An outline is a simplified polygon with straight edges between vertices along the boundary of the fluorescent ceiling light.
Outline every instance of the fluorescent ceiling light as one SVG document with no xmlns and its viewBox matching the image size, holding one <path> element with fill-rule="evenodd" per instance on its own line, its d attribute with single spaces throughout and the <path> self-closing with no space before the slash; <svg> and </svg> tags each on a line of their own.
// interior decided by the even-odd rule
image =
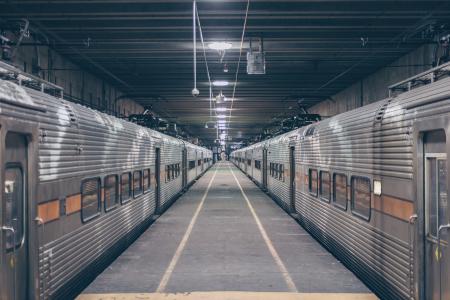
<svg viewBox="0 0 450 300">
<path fill-rule="evenodd" d="M 224 42 L 213 42 L 208 44 L 208 47 L 213 50 L 222 51 L 230 49 L 232 47 L 232 43 Z"/>
<path fill-rule="evenodd" d="M 216 116 L 216 117 L 220 119 L 224 119 L 228 116 L 221 114 Z"/>
<path fill-rule="evenodd" d="M 223 107 L 217 107 L 215 110 L 218 112 L 226 112 L 227 110 L 227 108 Z"/>
<path fill-rule="evenodd" d="M 213 86 L 220 87 L 224 87 L 229 85 L 229 82 L 225 80 L 217 80 L 212 82 Z"/>
</svg>

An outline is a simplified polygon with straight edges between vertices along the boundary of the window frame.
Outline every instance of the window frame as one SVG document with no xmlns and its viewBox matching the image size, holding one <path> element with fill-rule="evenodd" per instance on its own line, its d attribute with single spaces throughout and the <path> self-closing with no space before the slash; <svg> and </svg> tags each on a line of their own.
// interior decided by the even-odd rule
<svg viewBox="0 0 450 300">
<path fill-rule="evenodd" d="M 333 205 L 344 211 L 347 211 L 348 207 L 348 176 L 344 173 L 334 172 L 332 178 L 332 186 L 333 184 L 332 191 L 332 201 Z M 346 201 L 345 202 L 345 206 L 344 206 L 336 201 L 336 182 L 335 177 L 338 176 L 344 176 L 345 178 L 345 197 Z"/>
<path fill-rule="evenodd" d="M 102 195 L 101 190 L 102 186 L 100 177 L 90 177 L 92 178 L 87 178 L 82 180 L 81 182 L 80 189 L 80 212 L 81 220 L 83 224 L 88 222 L 100 216 L 101 212 L 101 207 Z M 84 213 L 85 215 L 83 208 L 83 187 L 85 183 L 93 180 L 97 181 L 97 212 L 85 218 Z"/>
<path fill-rule="evenodd" d="M 321 170 L 319 172 L 319 198 L 324 201 L 328 203 L 330 203 L 332 196 L 332 179 L 331 175 L 329 171 Z M 322 178 L 322 174 L 328 174 L 329 182 L 328 180 L 329 184 L 328 198 L 327 198 L 323 196 L 322 185 L 323 183 Z"/>
<path fill-rule="evenodd" d="M 126 203 L 130 202 L 133 197 L 132 184 L 133 184 L 132 179 L 133 181 L 132 174 L 129 170 L 128 172 L 125 172 L 121 173 L 120 178 L 120 201 L 122 205 L 126 204 Z M 127 198 L 123 198 L 122 187 L 122 176 L 126 174 L 128 174 L 129 178 L 129 192 L 130 190 L 129 197 Z"/>
<path fill-rule="evenodd" d="M 108 212 L 113 210 L 118 207 L 118 206 L 120 203 L 120 199 L 119 176 L 116 174 L 112 174 L 104 176 L 103 181 L 103 196 L 104 208 L 105 212 Z M 115 204 L 111 206 L 107 206 L 106 197 L 106 187 L 105 182 L 106 184 L 106 179 L 111 177 L 115 177 L 116 179 L 115 189 L 116 191 L 116 199 Z"/>
<path fill-rule="evenodd" d="M 317 168 L 308 168 L 308 188 L 309 194 L 315 197 L 318 197 L 319 183 L 319 172 Z M 315 191 L 312 191 L 312 171 L 315 171 L 316 175 L 316 187 Z"/>
<path fill-rule="evenodd" d="M 143 176 L 142 170 L 134 170 L 132 174 L 132 190 L 133 198 L 136 198 L 143 194 Z M 135 191 L 135 173 L 139 173 L 140 175 L 140 191 L 138 195 Z"/>
<path fill-rule="evenodd" d="M 372 198 L 372 181 L 369 177 L 356 175 L 352 175 L 350 181 L 350 209 L 353 215 L 354 215 L 366 221 L 370 221 L 372 208 L 372 202 L 371 204 Z M 359 212 L 354 209 L 355 192 L 354 185 L 354 180 L 357 179 L 362 179 L 367 181 L 369 189 L 369 204 L 368 215 L 364 215 L 364 214 Z"/>
</svg>

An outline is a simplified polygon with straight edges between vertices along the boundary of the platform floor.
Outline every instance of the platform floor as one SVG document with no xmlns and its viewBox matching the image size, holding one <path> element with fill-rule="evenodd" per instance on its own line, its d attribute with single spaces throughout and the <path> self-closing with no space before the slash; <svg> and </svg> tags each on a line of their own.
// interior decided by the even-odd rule
<svg viewBox="0 0 450 300">
<path fill-rule="evenodd" d="M 79 299 L 248 299 L 342 299 L 377 299 L 366 286 L 337 260 L 239 170 L 229 162 L 222 162 L 215 165 L 197 182 L 133 244 L 85 289 Z"/>
</svg>

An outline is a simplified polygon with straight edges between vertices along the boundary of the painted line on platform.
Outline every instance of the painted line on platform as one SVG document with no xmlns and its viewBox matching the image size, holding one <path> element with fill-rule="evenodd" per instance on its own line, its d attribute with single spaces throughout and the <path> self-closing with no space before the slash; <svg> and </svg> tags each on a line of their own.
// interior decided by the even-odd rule
<svg viewBox="0 0 450 300">
<path fill-rule="evenodd" d="M 249 208 L 253 216 L 261 234 L 274 260 L 281 272 L 288 288 L 290 292 L 297 293 L 298 290 L 288 270 L 279 255 L 272 242 L 260 220 L 249 199 L 245 193 L 239 181 L 235 175 L 230 165 L 229 168 L 243 196 L 246 201 Z"/>
<path fill-rule="evenodd" d="M 173 257 L 162 278 L 156 290 L 156 293 L 160 293 L 164 292 L 169 281 L 180 257 L 189 239 L 200 212 L 203 206 L 210 189 L 215 178 L 219 167 L 221 164 L 220 162 L 216 167 L 213 175 L 201 200 L 196 210 L 180 243 Z"/>
<path fill-rule="evenodd" d="M 227 291 L 225 292 L 200 292 L 178 293 L 171 294 L 167 293 L 147 293 L 111 294 L 84 294 L 79 296 L 76 300 L 262 300 L 260 299 L 269 300 L 343 300 L 374 300 L 378 299 L 374 294 L 352 293 L 289 293 L 267 292 L 233 292 Z"/>
</svg>

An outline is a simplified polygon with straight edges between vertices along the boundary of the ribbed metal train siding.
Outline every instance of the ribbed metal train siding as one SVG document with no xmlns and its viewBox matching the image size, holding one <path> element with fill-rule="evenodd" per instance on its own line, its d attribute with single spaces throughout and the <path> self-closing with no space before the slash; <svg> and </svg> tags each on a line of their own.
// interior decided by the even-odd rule
<svg viewBox="0 0 450 300">
<path fill-rule="evenodd" d="M 196 148 L 192 146 L 193 147 L 188 147 L 187 157 L 188 171 L 188 182 L 190 182 L 196 179 L 197 175 L 197 168 L 194 168 L 189 170 L 189 161 L 195 161 L 196 164 L 197 157 Z"/>
<path fill-rule="evenodd" d="M 38 227 L 39 254 L 38 263 L 39 294 L 42 299 L 50 297 L 56 293 L 63 295 L 72 288 L 65 285 L 118 241 L 133 232 L 138 233 L 136 229 L 143 226 L 155 212 L 155 192 L 154 188 L 155 154 L 154 150 L 155 146 L 161 147 L 161 171 L 164 171 L 164 164 L 181 163 L 182 141 L 166 136 L 157 132 L 98 112 L 85 107 L 46 95 L 30 89 L 25 89 L 36 105 L 46 111 L 36 111 L 3 102 L 0 111 L 2 117 L 9 117 L 34 124 L 38 124 L 40 133 L 39 140 L 37 169 L 38 179 L 38 203 L 80 193 L 81 181 L 86 178 L 99 177 L 115 174 L 119 176 L 123 172 L 130 172 L 147 168 L 151 168 L 152 186 L 151 190 L 106 213 L 102 204 L 100 216 L 82 225 L 80 212 L 70 215 L 61 214 L 59 220 Z M 181 189 L 181 176 L 167 184 L 162 177 L 161 184 L 161 204 L 166 205 Z"/>
<path fill-rule="evenodd" d="M 289 171 L 289 141 L 286 137 L 286 133 L 284 135 L 277 137 L 270 141 L 268 145 L 267 165 L 268 171 L 268 191 L 281 203 L 279 203 L 284 209 L 289 210 L 290 208 L 290 198 L 289 179 L 288 175 Z M 276 179 L 270 175 L 270 163 L 278 163 L 284 165 L 284 181 Z"/>
<path fill-rule="evenodd" d="M 60 290 L 65 284 L 65 283 L 84 269 L 112 246 L 121 238 L 127 235 L 137 226 L 141 223 L 146 221 L 154 212 L 154 193 L 150 192 L 139 199 L 134 199 L 129 203 L 121 207 L 101 216 L 93 222 L 84 225 L 75 231 L 65 235 L 58 239 L 39 247 L 39 266 L 40 288 L 41 297 L 45 299 L 52 296 L 56 291 L 63 294 L 65 292 Z M 41 234 L 45 234 L 45 226 L 40 230 Z M 73 288 L 69 286 L 64 287 L 69 290 Z"/>
<path fill-rule="evenodd" d="M 161 189 L 160 191 L 161 195 L 160 204 L 162 209 L 164 209 L 169 205 L 171 200 L 181 191 L 182 187 L 182 178 L 181 174 L 175 179 L 170 181 L 166 181 L 165 166 L 173 164 L 179 163 L 181 168 L 182 158 L 183 143 L 179 141 L 175 141 L 164 137 L 161 152 L 161 171 L 164 171 L 164 178 L 161 178 Z"/>
<path fill-rule="evenodd" d="M 349 184 L 351 175 L 360 175 L 392 182 L 408 182 L 409 190 L 403 190 L 403 199 L 414 201 L 406 195 L 413 195 L 413 144 L 413 125 L 415 121 L 450 115 L 450 99 L 444 100 L 448 95 L 450 77 L 432 84 L 422 87 L 393 99 L 387 99 L 326 120 L 314 125 L 316 129 L 312 136 L 305 136 L 306 127 L 292 132 L 298 137 L 296 145 L 296 163 L 297 173 L 307 178 L 309 168 L 347 174 Z M 299 220 L 307 229 L 355 272 L 373 289 L 381 296 L 390 299 L 410 299 L 410 291 L 410 250 L 414 246 L 409 244 L 408 237 L 404 234 L 398 239 L 398 232 L 408 232 L 408 222 L 399 222 L 401 228 L 388 228 L 384 222 L 375 224 L 373 220 L 367 222 L 352 215 L 350 207 L 344 211 L 309 194 L 306 180 L 297 185 L 295 197 L 295 209 L 300 216 Z M 268 163 L 280 160 L 288 165 L 289 155 L 286 143 L 281 143 L 278 137 L 270 140 Z M 279 191 L 280 187 L 269 177 L 269 190 L 280 199 L 286 195 Z M 380 219 L 386 222 L 392 217 L 385 215 Z M 439 101 L 429 101 L 438 97 Z M 281 151 L 282 155 L 272 155 Z"/>
</svg>

